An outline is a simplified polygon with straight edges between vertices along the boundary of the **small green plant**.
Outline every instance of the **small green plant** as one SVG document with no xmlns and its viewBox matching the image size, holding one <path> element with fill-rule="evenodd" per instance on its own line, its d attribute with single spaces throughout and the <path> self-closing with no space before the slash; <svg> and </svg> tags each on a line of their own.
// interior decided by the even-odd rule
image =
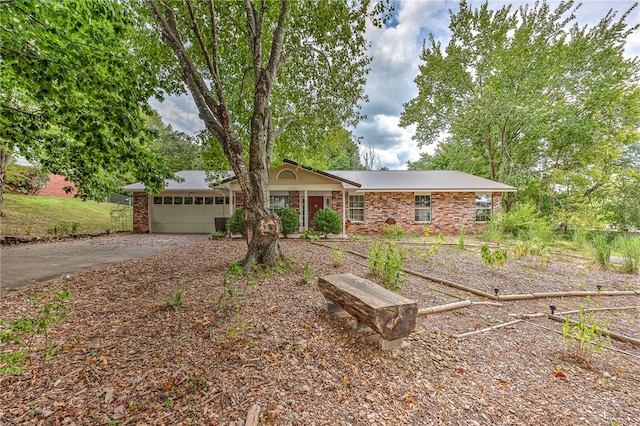
<svg viewBox="0 0 640 426">
<path fill-rule="evenodd" d="M 216 239 L 220 239 L 225 237 L 225 233 L 221 231 L 215 231 L 211 234 L 210 239 L 214 240 Z"/>
<path fill-rule="evenodd" d="M 243 276 L 244 272 L 240 260 L 233 260 L 228 268 L 225 272 L 223 279 L 224 290 L 219 297 L 219 305 L 226 300 L 233 300 L 237 295 L 239 290 L 238 286 Z M 245 289 L 253 282 L 248 275 L 247 277 Z"/>
<path fill-rule="evenodd" d="M 184 291 L 177 291 L 166 298 L 165 308 L 169 310 L 170 309 L 176 312 L 180 310 L 183 306 L 183 299 Z"/>
<path fill-rule="evenodd" d="M 47 228 L 47 233 L 51 235 L 71 235 L 76 233 L 80 226 L 79 222 L 60 222 L 52 227 Z"/>
<path fill-rule="evenodd" d="M 276 214 L 280 219 L 282 227 L 282 231 L 281 231 L 285 238 L 294 233 L 299 231 L 300 225 L 300 221 L 298 213 L 292 208 L 288 207 L 277 209 Z"/>
<path fill-rule="evenodd" d="M 313 227 L 314 231 L 324 234 L 325 239 L 328 234 L 339 234 L 342 229 L 342 225 L 340 215 L 335 211 L 330 208 L 325 208 L 318 211 L 315 215 L 313 221 Z"/>
<path fill-rule="evenodd" d="M 591 250 L 594 262 L 601 268 L 605 270 L 609 268 L 611 247 L 608 238 L 604 233 L 598 232 L 593 237 L 591 243 Z"/>
<path fill-rule="evenodd" d="M 563 325 L 562 333 L 565 338 L 565 342 L 568 348 L 573 348 L 571 355 L 588 362 L 589 358 L 590 350 L 599 351 L 608 340 L 605 335 L 608 331 L 607 326 L 607 322 L 600 321 L 593 317 L 592 313 L 581 307 L 578 313 L 578 321 L 572 321 L 569 314 L 566 316 Z"/>
<path fill-rule="evenodd" d="M 493 217 L 492 220 L 486 223 L 484 231 L 482 234 L 482 237 L 489 241 L 498 242 L 502 241 L 504 238 L 504 233 L 503 228 L 502 221 L 500 216 L 496 217 Z"/>
<path fill-rule="evenodd" d="M 428 238 L 430 235 L 430 228 L 428 226 L 424 226 L 422 232 L 423 230 L 423 233 L 424 237 Z"/>
<path fill-rule="evenodd" d="M 623 258 L 622 270 L 627 273 L 638 274 L 640 262 L 640 238 L 627 235 L 625 235 L 618 238 L 616 242 L 616 246 L 621 253 Z"/>
<path fill-rule="evenodd" d="M 342 266 L 344 262 L 345 251 L 341 248 L 337 246 L 333 246 L 331 255 L 333 266 L 336 267 Z"/>
<path fill-rule="evenodd" d="M 244 220 L 243 215 L 243 208 L 238 208 L 240 209 L 236 209 L 228 220 L 227 224 L 230 234 L 240 234 L 246 237 L 246 232 Z"/>
<path fill-rule="evenodd" d="M 309 285 L 314 282 L 314 277 L 313 270 L 309 262 L 305 262 L 303 267 L 302 270 L 302 282 L 305 284 Z"/>
<path fill-rule="evenodd" d="M 405 236 L 406 235 L 405 231 L 398 225 L 396 224 L 390 225 L 392 224 L 385 224 L 381 227 L 381 231 L 384 236 L 388 238 L 401 238 Z"/>
<path fill-rule="evenodd" d="M 308 240 L 316 241 L 321 239 L 321 235 L 316 232 L 313 230 L 308 229 L 300 235 L 300 239 L 310 239 Z"/>
<path fill-rule="evenodd" d="M 37 313 L 32 317 L 20 317 L 6 325 L 0 321 L 0 342 L 5 343 L 12 342 L 18 346 L 18 350 L 0 353 L 0 372 L 7 374 L 18 374 L 33 367 L 34 343 L 36 335 L 44 335 L 44 341 L 41 347 L 35 348 L 35 352 L 39 352 L 44 357 L 55 355 L 57 349 L 52 347 L 48 340 L 47 329 L 53 323 L 65 321 L 67 315 L 72 309 L 65 305 L 71 299 L 73 292 L 67 290 L 62 292 L 52 293 L 53 300 L 43 304 L 40 298 L 32 297 L 28 298 Z"/>
<path fill-rule="evenodd" d="M 403 270 L 403 266 L 406 259 L 406 254 L 404 250 L 396 247 L 396 242 L 389 243 L 377 242 L 372 244 L 369 257 L 369 262 L 372 278 L 381 280 L 383 287 L 393 290 L 399 290 L 405 279 Z"/>
<path fill-rule="evenodd" d="M 465 249 L 465 243 L 466 229 L 463 227 L 462 226 L 459 230 L 458 237 L 458 247 L 463 250 Z"/>
<path fill-rule="evenodd" d="M 503 268 L 507 261 L 508 256 L 507 254 L 507 250 L 503 248 L 498 248 L 493 251 L 485 244 L 482 244 L 480 248 L 482 258 L 487 267 L 490 267 L 494 265 L 499 268 Z"/>
</svg>

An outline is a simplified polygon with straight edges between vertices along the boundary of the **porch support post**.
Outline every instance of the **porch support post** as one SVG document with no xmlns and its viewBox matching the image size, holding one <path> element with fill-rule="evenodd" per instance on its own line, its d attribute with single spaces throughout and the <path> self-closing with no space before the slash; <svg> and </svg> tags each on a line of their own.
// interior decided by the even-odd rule
<svg viewBox="0 0 640 426">
<path fill-rule="evenodd" d="M 343 238 L 347 238 L 346 227 L 346 207 L 345 200 L 346 202 L 345 194 L 345 190 L 343 187 L 342 194 L 342 222 Z"/>
<path fill-rule="evenodd" d="M 304 230 L 308 230 L 309 229 L 308 216 L 308 192 L 305 188 L 304 193 L 304 203 L 303 220 L 303 224 Z"/>
</svg>

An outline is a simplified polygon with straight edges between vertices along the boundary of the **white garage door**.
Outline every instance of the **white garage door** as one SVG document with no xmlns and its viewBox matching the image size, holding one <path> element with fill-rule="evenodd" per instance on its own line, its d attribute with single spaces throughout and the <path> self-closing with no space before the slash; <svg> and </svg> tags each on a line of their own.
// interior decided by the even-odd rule
<svg viewBox="0 0 640 426">
<path fill-rule="evenodd" d="M 211 233 L 215 231 L 215 219 L 229 216 L 229 197 L 215 197 L 209 194 L 201 194 L 195 193 L 191 195 L 164 194 L 160 196 L 153 196 L 150 207 L 151 227 L 151 232 L 164 233 Z"/>
</svg>

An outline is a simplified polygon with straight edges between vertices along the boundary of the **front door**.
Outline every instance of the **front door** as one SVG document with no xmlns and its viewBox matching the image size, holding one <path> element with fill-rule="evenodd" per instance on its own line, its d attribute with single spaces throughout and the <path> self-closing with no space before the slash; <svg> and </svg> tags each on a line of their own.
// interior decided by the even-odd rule
<svg viewBox="0 0 640 426">
<path fill-rule="evenodd" d="M 324 207 L 324 196 L 308 196 L 308 227 L 312 229 L 313 219 L 316 213 Z"/>
</svg>

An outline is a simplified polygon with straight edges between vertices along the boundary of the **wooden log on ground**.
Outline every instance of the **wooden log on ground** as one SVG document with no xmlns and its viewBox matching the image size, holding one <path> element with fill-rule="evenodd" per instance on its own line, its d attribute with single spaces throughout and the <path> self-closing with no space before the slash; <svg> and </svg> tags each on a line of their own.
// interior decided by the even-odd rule
<svg viewBox="0 0 640 426">
<path fill-rule="evenodd" d="M 417 302 L 411 300 L 390 291 L 370 281 L 351 274 L 334 274 L 320 277 L 318 283 L 321 292 L 327 300 L 336 304 L 362 322 L 366 324 L 383 338 L 389 341 L 401 339 L 409 335 L 415 327 L 417 312 Z"/>
</svg>

